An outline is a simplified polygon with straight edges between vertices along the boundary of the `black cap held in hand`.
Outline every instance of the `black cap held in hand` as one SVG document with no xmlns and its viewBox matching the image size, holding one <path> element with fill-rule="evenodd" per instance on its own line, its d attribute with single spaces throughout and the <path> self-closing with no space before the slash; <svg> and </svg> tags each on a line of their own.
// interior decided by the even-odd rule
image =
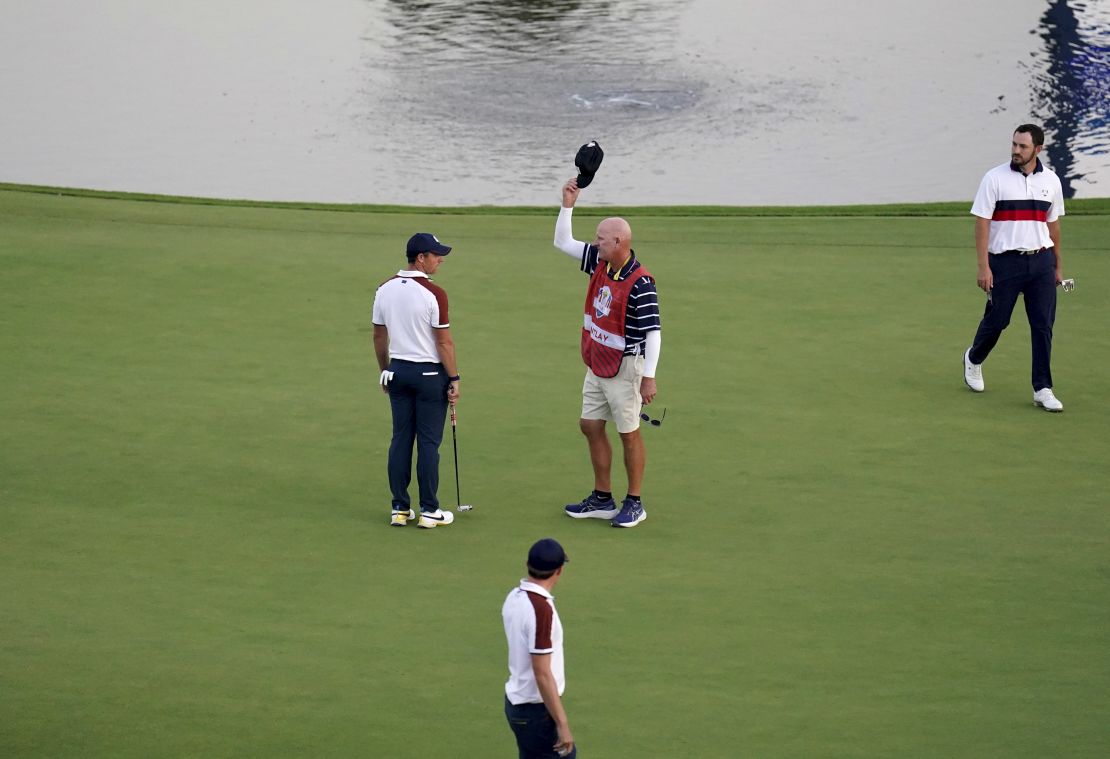
<svg viewBox="0 0 1110 759">
<path fill-rule="evenodd" d="M 580 172 L 577 178 L 577 186 L 581 189 L 587 187 L 592 181 L 603 160 L 604 153 L 600 145 L 595 141 L 590 141 L 579 148 L 575 158 L 575 164 Z"/>
</svg>

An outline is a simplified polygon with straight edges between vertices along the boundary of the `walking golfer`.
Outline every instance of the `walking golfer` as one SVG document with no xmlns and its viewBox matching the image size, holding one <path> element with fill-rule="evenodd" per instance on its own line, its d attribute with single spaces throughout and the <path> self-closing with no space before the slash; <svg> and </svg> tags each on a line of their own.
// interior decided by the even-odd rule
<svg viewBox="0 0 1110 759">
<path fill-rule="evenodd" d="M 1054 172 L 1044 167 L 1037 155 L 1043 150 L 1044 132 L 1038 125 L 1023 124 L 1014 131 L 1011 148 L 1011 161 L 989 170 L 981 181 L 971 212 L 975 217 L 975 242 L 978 262 L 977 285 L 988 294 L 985 310 L 972 344 L 963 357 L 965 383 L 972 391 L 981 392 L 985 389 L 982 366 L 1010 321 L 1018 296 L 1023 295 L 1031 336 L 1033 404 L 1047 411 L 1060 412 L 1064 405 L 1054 396 L 1050 359 L 1056 304 L 1056 288 L 1063 280 L 1060 245 L 1060 217 L 1065 214 L 1060 180 Z"/>
<path fill-rule="evenodd" d="M 581 352 L 587 368 L 583 386 L 580 428 L 587 440 L 594 476 L 594 489 L 583 501 L 565 506 L 566 513 L 573 518 L 606 518 L 616 527 L 634 527 L 647 517 L 640 495 L 645 465 L 645 450 L 640 431 L 641 407 L 653 401 L 657 391 L 655 376 L 661 347 L 661 321 L 655 280 L 633 253 L 631 226 L 622 218 L 606 218 L 598 225 L 594 243 L 583 243 L 572 238 L 572 213 L 580 191 L 575 178 L 562 187 L 562 206 L 556 223 L 554 245 L 580 262 L 580 269 L 590 276 L 585 302 Z M 612 450 L 606 430 L 606 421 L 613 421 L 621 439 L 628 482 L 628 493 L 619 509 L 611 491 Z"/>
<path fill-rule="evenodd" d="M 568 560 L 562 546 L 552 538 L 545 538 L 534 543 L 528 552 L 527 567 L 528 577 L 510 591 L 503 605 L 502 616 L 508 647 L 509 678 L 505 685 L 505 711 L 508 722 L 515 735 L 521 759 L 540 759 L 576 756 L 576 748 L 561 699 L 565 685 L 563 647 L 563 630 L 551 591 L 562 575 L 564 565 Z"/>
<path fill-rule="evenodd" d="M 440 510 L 437 495 L 439 476 L 439 455 L 448 404 L 457 403 L 459 396 L 459 381 L 454 346 L 449 327 L 447 293 L 430 280 L 452 249 L 428 233 L 417 233 L 408 240 L 406 251 L 408 266 L 378 287 L 375 294 L 372 314 L 374 349 L 381 373 L 379 383 L 391 402 L 393 432 L 388 455 L 388 478 L 392 496 L 391 525 L 404 526 L 417 515 L 410 507 L 409 489 L 413 444 L 417 445 L 417 476 L 420 508 L 419 527 L 430 528 L 453 523 L 453 512 Z"/>
</svg>

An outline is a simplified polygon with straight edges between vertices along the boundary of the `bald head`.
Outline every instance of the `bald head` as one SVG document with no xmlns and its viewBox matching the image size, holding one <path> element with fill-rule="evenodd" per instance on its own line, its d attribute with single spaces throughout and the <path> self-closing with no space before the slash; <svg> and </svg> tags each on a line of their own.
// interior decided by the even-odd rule
<svg viewBox="0 0 1110 759">
<path fill-rule="evenodd" d="M 632 234 L 630 225 L 625 219 L 617 217 L 611 217 L 603 220 L 598 225 L 595 243 L 599 250 L 599 256 L 600 260 L 620 265 L 628 258 L 631 253 Z"/>
</svg>

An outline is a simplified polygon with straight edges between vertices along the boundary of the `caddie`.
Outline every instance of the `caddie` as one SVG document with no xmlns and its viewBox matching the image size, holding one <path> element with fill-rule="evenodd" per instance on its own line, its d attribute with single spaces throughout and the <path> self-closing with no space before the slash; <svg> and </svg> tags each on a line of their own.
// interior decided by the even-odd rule
<svg viewBox="0 0 1110 759">
<path fill-rule="evenodd" d="M 656 375 L 661 345 L 660 311 L 655 280 L 631 249 L 632 235 L 630 224 L 623 218 L 607 218 L 598 225 L 594 243 L 577 242 L 572 236 L 572 214 L 581 187 L 593 180 L 586 161 L 587 172 L 567 182 L 562 189 L 562 207 L 555 227 L 555 247 L 579 261 L 581 270 L 590 276 L 584 311 L 580 353 L 587 368 L 583 385 L 580 428 L 587 440 L 594 476 L 594 489 L 581 502 L 565 505 L 565 514 L 574 518 L 605 518 L 615 527 L 634 527 L 647 518 L 641 495 L 646 458 L 640 427 L 643 406 L 651 404 L 657 394 Z M 612 493 L 611 478 L 612 450 L 606 430 L 607 421 L 613 421 L 621 439 L 628 482 L 627 495 L 619 506 Z"/>
</svg>

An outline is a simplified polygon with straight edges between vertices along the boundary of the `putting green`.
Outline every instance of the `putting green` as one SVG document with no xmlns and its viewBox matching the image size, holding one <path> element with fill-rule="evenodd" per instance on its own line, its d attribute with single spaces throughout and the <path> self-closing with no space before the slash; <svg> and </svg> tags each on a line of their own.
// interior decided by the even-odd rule
<svg viewBox="0 0 1110 759">
<path fill-rule="evenodd" d="M 514 755 L 500 700 L 507 667 L 499 609 L 533 539 L 554 535 L 572 557 L 556 593 L 567 636 L 567 709 L 583 757 L 1105 757 L 1110 744 L 1104 721 L 1110 709 L 1110 481 L 1108 300 L 1110 201 L 1075 202 L 1063 224 L 1066 271 L 1079 288 L 1060 298 L 1053 366 L 1064 414 L 1049 415 L 1031 406 L 1028 335 L 1021 310 L 984 369 L 987 391 L 977 396 L 963 387 L 959 361 L 981 313 L 966 204 L 867 209 L 629 209 L 637 251 L 658 278 L 665 330 L 656 411 L 668 408 L 665 425 L 648 429 L 647 522 L 631 531 L 564 518 L 560 507 L 591 487 L 587 453 L 576 424 L 582 370 L 576 352 L 586 278 L 551 245 L 555 209 L 357 209 L 220 204 L 7 188 L 0 193 L 0 756 L 261 756 L 482 757 Z M 445 530 L 389 529 L 384 463 L 390 422 L 369 340 L 373 288 L 402 265 L 407 235 L 426 229 L 456 248 L 436 279 L 448 290 L 463 382 L 458 429 L 462 498 L 476 508 Z M 581 240 L 610 209 L 591 209 L 584 198 L 574 229 Z M 441 497 L 455 501 L 449 438 L 443 449 Z"/>
</svg>

